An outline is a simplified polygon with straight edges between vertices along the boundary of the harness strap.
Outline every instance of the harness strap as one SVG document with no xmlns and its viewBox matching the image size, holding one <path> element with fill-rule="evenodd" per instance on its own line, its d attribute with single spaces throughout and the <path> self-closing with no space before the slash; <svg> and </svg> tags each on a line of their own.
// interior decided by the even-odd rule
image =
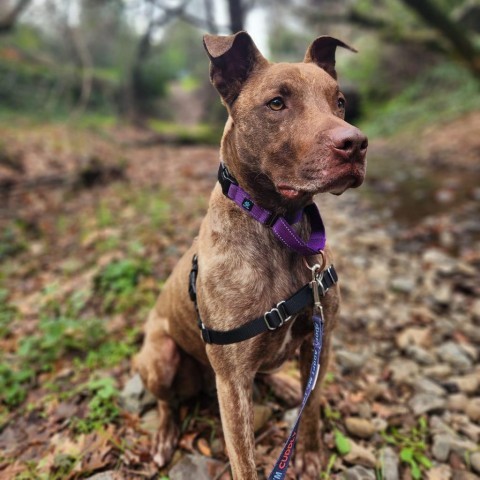
<svg viewBox="0 0 480 480">
<path fill-rule="evenodd" d="M 203 323 L 200 317 L 197 304 L 196 285 L 196 279 L 198 272 L 198 259 L 196 255 L 192 258 L 192 268 L 189 278 L 189 294 L 191 299 L 194 303 L 203 340 L 207 343 L 212 344 L 225 345 L 240 342 L 251 338 L 266 331 L 273 331 L 282 326 L 303 309 L 314 304 L 314 300 L 311 285 L 307 284 L 286 300 L 280 302 L 269 311 L 262 316 L 254 319 L 239 327 L 226 331 L 220 331 L 207 328 Z M 338 282 L 338 276 L 333 264 L 324 271 L 322 278 L 318 283 L 323 295 L 334 285 Z"/>
</svg>

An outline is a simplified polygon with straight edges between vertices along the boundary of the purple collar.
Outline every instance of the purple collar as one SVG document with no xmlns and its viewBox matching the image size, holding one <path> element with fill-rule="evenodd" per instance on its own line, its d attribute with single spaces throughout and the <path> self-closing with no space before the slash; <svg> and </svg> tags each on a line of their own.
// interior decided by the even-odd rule
<svg viewBox="0 0 480 480">
<path fill-rule="evenodd" d="M 290 224 L 284 216 L 277 215 L 262 207 L 254 203 L 250 196 L 239 186 L 237 181 L 230 174 L 226 166 L 221 162 L 218 173 L 218 179 L 221 185 L 224 195 L 232 200 L 247 213 L 256 220 L 265 225 L 271 228 L 275 236 L 289 249 L 301 255 L 306 256 L 316 255 L 325 248 L 326 238 L 324 225 L 317 206 L 313 203 L 308 205 L 303 209 L 296 213 Z M 292 224 L 298 223 L 305 212 L 309 219 L 311 227 L 311 231 L 310 238 L 306 242 L 300 238 L 296 231 L 292 228 Z"/>
</svg>

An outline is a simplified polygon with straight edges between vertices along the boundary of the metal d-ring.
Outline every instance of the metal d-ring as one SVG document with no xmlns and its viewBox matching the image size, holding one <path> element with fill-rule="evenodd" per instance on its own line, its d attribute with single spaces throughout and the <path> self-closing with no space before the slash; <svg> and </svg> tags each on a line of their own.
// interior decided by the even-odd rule
<svg viewBox="0 0 480 480">
<path fill-rule="evenodd" d="M 316 263 L 312 266 L 309 265 L 307 260 L 305 256 L 303 259 L 305 265 L 308 269 L 312 271 L 312 274 L 316 274 L 319 270 L 319 272 L 323 272 L 325 269 L 327 261 L 326 258 L 325 254 L 323 250 L 320 250 L 318 254 L 322 257 L 322 264 Z"/>
</svg>

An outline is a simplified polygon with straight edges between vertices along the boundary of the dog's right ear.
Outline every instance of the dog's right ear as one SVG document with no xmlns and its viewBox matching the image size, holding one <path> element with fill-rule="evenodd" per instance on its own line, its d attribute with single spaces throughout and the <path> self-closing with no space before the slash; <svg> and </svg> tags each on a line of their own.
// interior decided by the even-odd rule
<svg viewBox="0 0 480 480">
<path fill-rule="evenodd" d="M 246 32 L 242 31 L 234 35 L 225 36 L 209 35 L 208 34 L 203 37 L 204 46 L 210 60 L 210 80 L 220 94 L 227 106 L 231 106 L 239 94 L 244 83 L 249 76 L 255 69 L 268 64 L 268 62 L 262 55 L 257 48 L 252 39 Z"/>
</svg>

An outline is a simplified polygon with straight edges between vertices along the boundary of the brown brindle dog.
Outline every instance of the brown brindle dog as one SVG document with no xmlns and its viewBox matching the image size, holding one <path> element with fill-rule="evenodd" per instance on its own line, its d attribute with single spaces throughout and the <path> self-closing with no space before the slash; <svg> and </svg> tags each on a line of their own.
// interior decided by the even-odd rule
<svg viewBox="0 0 480 480">
<path fill-rule="evenodd" d="M 223 194 L 218 182 L 211 195 L 208 212 L 201 225 L 199 236 L 174 269 L 147 321 L 144 346 L 133 362 L 147 388 L 158 397 L 161 426 L 158 433 L 156 460 L 159 465 L 167 464 L 178 441 L 178 430 L 170 403 L 179 395 L 194 394 L 201 386 L 202 378 L 214 372 L 224 434 L 234 479 L 257 480 L 253 425 L 252 388 L 256 373 L 274 371 L 299 348 L 302 380 L 304 387 L 308 379 L 312 349 L 312 310 L 307 308 L 280 328 L 231 345 L 205 345 L 199 333 L 196 313 L 188 293 L 188 279 L 193 255 L 197 253 L 199 261 L 197 288 L 199 313 L 206 327 L 217 330 L 230 330 L 260 316 L 311 280 L 311 272 L 305 267 L 304 257 L 285 248 L 268 227 L 257 222 Z M 210 77 L 229 113 L 221 145 L 221 158 L 240 185 L 257 204 L 280 215 L 287 215 L 311 203 L 314 195 L 323 192 L 339 194 L 350 187 L 358 187 L 364 180 L 367 139 L 359 130 L 344 121 L 345 101 L 336 81 L 335 52 L 337 46 L 352 49 L 342 42 L 330 37 L 319 37 L 309 47 L 302 63 L 270 63 L 261 55 L 247 32 L 229 36 L 204 36 L 204 44 L 211 62 Z M 297 473 L 301 479 L 318 479 L 321 467 L 321 452 L 319 386 L 327 367 L 331 335 L 339 305 L 339 294 L 336 286 L 323 297 L 325 324 L 319 380 L 306 407 L 299 431 L 295 462 Z M 309 219 L 304 216 L 296 230 L 304 238 L 310 234 Z M 331 251 L 326 250 L 327 263 L 331 264 Z M 317 262 L 314 257 L 307 260 L 311 265 Z"/>
</svg>

